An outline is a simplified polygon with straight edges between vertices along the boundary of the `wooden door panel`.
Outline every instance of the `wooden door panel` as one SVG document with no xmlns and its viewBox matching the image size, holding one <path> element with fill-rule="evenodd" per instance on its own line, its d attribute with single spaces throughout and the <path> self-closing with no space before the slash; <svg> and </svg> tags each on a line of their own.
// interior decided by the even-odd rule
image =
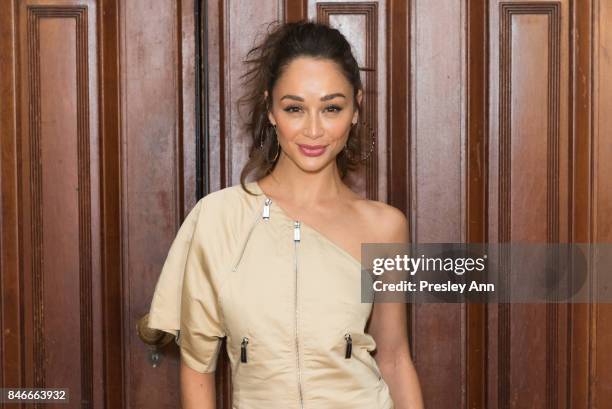
<svg viewBox="0 0 612 409">
<path fill-rule="evenodd" d="M 121 92 L 121 147 L 119 153 L 121 213 L 122 329 L 124 403 L 127 408 L 175 407 L 179 401 L 178 348 L 173 342 L 163 350 L 156 368 L 151 360 L 152 350 L 139 339 L 136 329 L 139 319 L 149 310 L 152 294 L 170 245 L 185 215 L 196 204 L 195 167 L 196 156 L 195 133 L 195 80 L 194 5 L 191 1 L 144 0 L 119 1 L 119 19 L 121 30 L 120 64 Z"/>
<path fill-rule="evenodd" d="M 96 54 L 96 9 L 93 1 L 33 1 L 21 1 L 14 14 L 18 29 L 17 51 L 18 65 L 23 68 L 19 73 L 17 91 L 20 103 L 18 121 L 20 133 L 17 139 L 17 168 L 19 215 L 19 237 L 23 298 L 20 303 L 24 319 L 22 331 L 24 365 L 22 376 L 24 384 L 39 387 L 69 387 L 71 402 L 89 405 L 102 399 L 102 385 L 94 382 L 94 371 L 101 369 L 101 339 L 94 337 L 94 328 L 100 326 L 101 315 L 100 210 L 100 193 L 97 71 Z"/>
<path fill-rule="evenodd" d="M 149 350 L 138 337 L 135 329 L 137 321 L 148 309 L 148 295 L 152 292 L 167 250 L 182 216 L 184 201 L 181 162 L 183 155 L 178 128 L 180 117 L 178 101 L 180 87 L 177 45 L 177 30 L 178 16 L 175 3 L 166 1 L 136 1 L 121 2 L 120 14 L 122 21 L 124 43 L 121 49 L 122 71 L 122 109 L 125 116 L 122 123 L 121 178 L 123 182 L 121 191 L 123 224 L 122 238 L 123 248 L 123 328 L 125 401 L 129 407 L 149 407 L 169 405 L 178 399 L 177 381 L 169 376 L 178 372 L 178 356 L 176 347 L 167 347 L 158 368 L 167 373 L 163 376 L 149 362 Z"/>
<path fill-rule="evenodd" d="M 500 40 L 491 44 L 491 120 L 489 152 L 489 242 L 568 242 L 568 140 L 567 115 L 568 55 L 567 26 L 568 3 L 522 2 L 491 2 L 490 7 L 491 24 L 489 32 Z M 566 327 L 563 321 L 565 307 L 559 304 L 537 305 L 500 304 L 490 306 L 489 407 L 564 407 L 563 390 L 566 373 L 557 360 L 566 350 Z"/>
<path fill-rule="evenodd" d="M 464 54 L 465 3 L 449 0 L 440 2 L 434 7 L 427 1 L 412 1 L 411 34 L 410 45 L 413 57 L 411 65 L 412 79 L 411 111 L 413 115 L 409 137 L 412 163 L 409 175 L 411 182 L 411 205 L 406 214 L 412 219 L 411 241 L 417 243 L 461 242 L 465 240 L 465 224 L 463 211 L 466 201 L 463 190 L 465 176 L 462 170 L 466 136 L 464 124 L 466 90 L 463 79 L 465 65 Z M 421 382 L 426 405 L 433 407 L 460 407 L 464 406 L 465 363 L 466 357 L 463 334 L 466 323 L 465 306 L 458 304 L 420 304 L 412 307 L 412 350 Z"/>
</svg>

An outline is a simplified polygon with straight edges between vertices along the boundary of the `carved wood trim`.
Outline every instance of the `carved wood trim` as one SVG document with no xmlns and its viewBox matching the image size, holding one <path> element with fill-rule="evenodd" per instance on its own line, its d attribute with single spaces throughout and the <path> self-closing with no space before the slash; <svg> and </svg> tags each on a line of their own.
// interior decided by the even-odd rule
<svg viewBox="0 0 612 409">
<path fill-rule="evenodd" d="M 511 109 L 512 87 L 511 79 L 512 57 L 512 18 L 516 15 L 527 15 L 542 14 L 548 16 L 548 44 L 550 49 L 548 63 L 548 92 L 547 177 L 547 241 L 552 243 L 559 242 L 559 125 L 560 102 L 561 4 L 557 2 L 500 2 L 500 28 L 499 67 L 500 77 L 499 90 L 500 94 L 499 113 L 499 204 L 499 233 L 498 240 L 502 243 L 511 241 Z M 500 303 L 498 335 L 499 343 L 498 368 L 498 404 L 500 408 L 510 407 L 511 395 L 510 387 L 511 367 L 511 352 L 510 348 L 511 332 L 511 309 L 509 303 Z M 546 320 L 547 386 L 546 397 L 547 407 L 554 408 L 558 407 L 557 396 L 558 383 L 557 372 L 558 341 L 555 333 L 558 327 L 559 309 L 558 304 L 548 304 L 546 308 Z M 500 262 L 503 285 L 509 290 L 509 255 L 502 253 Z M 503 295 L 508 301 L 510 293 Z"/>
<path fill-rule="evenodd" d="M 102 343 L 104 376 L 103 387 L 103 399 L 108 408 L 121 408 L 125 405 L 126 387 L 124 383 L 125 378 L 123 366 L 125 353 L 123 347 L 126 337 L 123 332 L 122 320 L 115 318 L 122 316 L 122 307 L 124 295 L 122 283 L 124 272 L 122 266 L 121 219 L 121 158 L 119 153 L 121 149 L 121 66 L 120 62 L 121 32 L 120 12 L 121 0 L 104 0 L 98 9 L 98 17 L 101 49 L 99 63 L 100 83 L 105 85 L 100 88 L 100 121 L 103 137 L 99 139 L 104 168 L 101 173 L 101 220 L 103 232 L 102 273 L 104 280 L 102 284 L 102 323 L 105 329 Z"/>
<path fill-rule="evenodd" d="M 294 22 L 302 20 L 307 18 L 308 12 L 308 0 L 284 0 L 284 18 L 286 22 Z"/>
<path fill-rule="evenodd" d="M 79 267 L 80 293 L 81 397 L 86 406 L 93 400 L 93 339 L 92 316 L 92 280 L 91 213 L 89 151 L 90 136 L 89 132 L 88 53 L 88 8 L 84 6 L 27 6 L 27 19 L 29 64 L 28 68 L 31 81 L 29 119 L 30 125 L 30 159 L 32 180 L 31 197 L 31 214 L 32 268 L 34 335 L 33 343 L 34 353 L 34 387 L 45 387 L 44 304 L 44 293 L 43 224 L 41 142 L 41 102 L 40 51 L 40 20 L 47 18 L 73 18 L 76 24 L 77 122 L 77 143 L 79 190 L 78 196 L 79 218 Z"/>
<path fill-rule="evenodd" d="M 466 163 L 466 240 L 470 243 L 483 243 L 487 241 L 488 234 L 487 223 L 489 216 L 487 187 L 489 174 L 489 164 L 487 152 L 489 148 L 488 115 L 489 89 L 489 26 L 488 1 L 469 0 L 465 3 L 467 20 L 466 35 L 467 46 L 465 55 L 467 90 L 465 103 L 467 108 L 466 123 L 467 130 Z M 488 305 L 469 303 L 466 308 L 466 407 L 471 408 L 484 408 L 487 404 L 487 392 L 489 380 L 487 364 L 488 348 L 487 339 Z"/>
<path fill-rule="evenodd" d="M 595 146 L 594 116 L 597 105 L 594 68 L 597 43 L 595 32 L 598 11 L 594 0 L 579 1 L 570 1 L 569 8 L 571 37 L 569 59 L 570 77 L 569 98 L 570 104 L 568 117 L 570 134 L 570 167 L 569 174 L 571 214 L 568 233 L 570 243 L 589 243 L 596 242 L 594 229 L 596 224 L 595 209 L 596 198 L 594 182 L 597 178 L 593 165 L 595 161 Z M 596 375 L 594 368 L 597 358 L 595 330 L 597 325 L 597 304 L 569 304 L 567 311 L 567 353 L 565 359 L 567 374 L 565 393 L 568 408 L 593 408 L 598 389 L 593 388 L 593 380 Z M 595 283 L 591 281 L 589 285 L 591 293 Z"/>
<path fill-rule="evenodd" d="M 387 23 L 387 81 L 385 85 L 388 93 L 387 100 L 387 115 L 384 119 L 387 123 L 387 136 L 388 140 L 387 151 L 387 193 L 388 203 L 398 208 L 407 215 L 409 237 L 412 237 L 412 226 L 414 217 L 409 210 L 411 186 L 414 181 L 410 174 L 411 170 L 411 159 L 410 155 L 411 137 L 410 133 L 411 125 L 410 93 L 411 95 L 410 51 L 411 47 L 410 36 L 411 1 L 401 0 L 393 0 L 388 3 L 386 15 Z"/>
<path fill-rule="evenodd" d="M 5 5 L 0 16 L 0 48 L 4 53 L 4 58 L 0 59 L 0 98 L 3 102 L 0 106 L 0 174 L 0 202 L 1 206 L 0 225 L 0 374 L 0 384 L 6 387 L 19 387 L 23 385 L 23 368 L 22 364 L 23 348 L 23 326 L 21 318 L 23 311 L 23 302 L 19 294 L 20 280 L 19 239 L 18 224 L 19 220 L 18 195 L 19 185 L 17 171 L 19 162 L 16 155 L 19 150 L 15 117 L 17 111 L 16 100 L 16 79 L 14 72 L 16 53 L 14 47 L 16 34 L 14 28 L 16 24 L 16 4 L 10 2 Z"/>
</svg>

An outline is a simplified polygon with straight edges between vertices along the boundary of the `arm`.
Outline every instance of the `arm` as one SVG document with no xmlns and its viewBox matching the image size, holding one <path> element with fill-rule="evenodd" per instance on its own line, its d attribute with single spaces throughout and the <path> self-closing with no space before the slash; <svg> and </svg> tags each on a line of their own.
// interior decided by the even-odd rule
<svg viewBox="0 0 612 409">
<path fill-rule="evenodd" d="M 380 303 L 374 305 L 369 333 L 375 338 L 377 345 L 377 350 L 375 357 L 383 378 L 389 387 L 396 409 L 423 409 L 423 400 L 417 374 L 410 355 L 406 327 L 406 316 L 405 305 L 400 303 Z"/>
<path fill-rule="evenodd" d="M 198 372 L 186 365 L 181 358 L 180 369 L 180 378 L 181 400 L 183 409 L 215 409 L 216 405 L 215 398 L 215 372 L 207 373 L 202 373 Z"/>
<path fill-rule="evenodd" d="M 221 312 L 217 295 L 218 278 L 213 274 L 214 266 L 208 263 L 211 258 L 208 253 L 211 249 L 209 236 L 215 236 L 209 222 L 210 212 L 205 211 L 204 199 L 200 199 L 201 209 L 189 246 L 185 261 L 176 265 L 177 270 L 184 267 L 184 274 L 181 292 L 180 319 L 180 329 L 176 341 L 180 348 L 180 390 L 183 409 L 215 409 L 216 405 L 215 370 L 224 332 Z"/>
<path fill-rule="evenodd" d="M 377 349 L 374 357 L 388 386 L 396 409 L 423 409 L 424 405 L 421 391 L 416 371 L 410 355 L 407 333 L 407 322 L 406 305 L 402 303 L 374 303 L 369 332 L 374 338 L 377 344 Z M 381 242 L 394 243 L 408 243 L 408 231 L 406 217 L 398 210 L 392 207 L 389 212 L 389 217 L 385 217 L 384 224 L 379 230 L 385 233 L 380 238 Z"/>
</svg>

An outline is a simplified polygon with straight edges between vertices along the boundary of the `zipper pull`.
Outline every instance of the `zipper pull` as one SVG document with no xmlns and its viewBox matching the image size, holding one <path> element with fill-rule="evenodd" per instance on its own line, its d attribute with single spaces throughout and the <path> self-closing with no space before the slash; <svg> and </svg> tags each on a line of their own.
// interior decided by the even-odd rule
<svg viewBox="0 0 612 409">
<path fill-rule="evenodd" d="M 263 219 L 268 220 L 269 220 L 270 216 L 270 206 L 271 202 L 272 202 L 270 198 L 266 198 L 262 214 Z"/>
<path fill-rule="evenodd" d="M 246 363 L 247 361 L 247 351 L 248 337 L 244 337 L 242 338 L 241 347 L 241 362 Z"/>
<path fill-rule="evenodd" d="M 350 333 L 346 333 L 345 336 L 346 344 L 346 348 L 345 359 L 347 359 L 351 358 L 352 350 L 352 339 Z"/>
<path fill-rule="evenodd" d="M 299 242 L 301 237 L 300 232 L 300 222 L 298 221 L 294 221 L 294 240 L 295 242 Z"/>
</svg>

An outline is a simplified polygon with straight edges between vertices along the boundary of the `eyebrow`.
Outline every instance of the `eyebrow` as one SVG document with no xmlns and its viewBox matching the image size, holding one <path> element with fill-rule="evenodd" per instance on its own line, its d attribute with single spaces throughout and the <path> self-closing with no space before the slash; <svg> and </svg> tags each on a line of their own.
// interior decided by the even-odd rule
<svg viewBox="0 0 612 409">
<path fill-rule="evenodd" d="M 347 98 L 344 94 L 340 93 L 334 93 L 332 94 L 326 95 L 320 98 L 321 101 L 325 101 L 333 99 L 337 97 Z M 288 94 L 283 96 L 280 100 L 282 101 L 284 99 L 289 99 L 298 101 L 303 102 L 304 100 L 303 98 L 295 95 Z"/>
</svg>

